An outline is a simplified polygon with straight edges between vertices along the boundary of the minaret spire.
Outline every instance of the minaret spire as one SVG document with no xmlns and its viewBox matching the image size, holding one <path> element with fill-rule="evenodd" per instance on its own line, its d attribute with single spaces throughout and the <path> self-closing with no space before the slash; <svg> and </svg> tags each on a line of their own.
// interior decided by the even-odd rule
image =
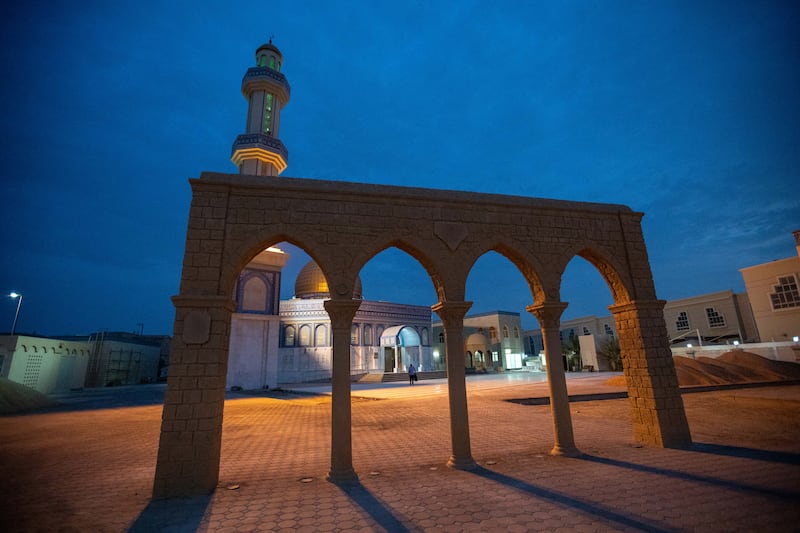
<svg viewBox="0 0 800 533">
<path fill-rule="evenodd" d="M 231 159 L 239 168 L 240 174 L 271 176 L 277 176 L 287 167 L 288 151 L 278 137 L 281 110 L 288 103 L 290 95 L 290 87 L 286 78 L 280 71 L 283 59 L 281 52 L 272 42 L 272 35 L 269 42 L 260 46 L 256 52 L 256 66 L 248 69 L 242 81 L 242 93 L 248 102 L 246 133 L 239 135 L 233 145 Z"/>
</svg>

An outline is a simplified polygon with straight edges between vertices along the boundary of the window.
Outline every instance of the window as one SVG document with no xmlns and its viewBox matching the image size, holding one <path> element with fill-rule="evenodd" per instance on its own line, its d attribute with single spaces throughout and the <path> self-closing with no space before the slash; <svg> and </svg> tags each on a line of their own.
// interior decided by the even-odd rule
<svg viewBox="0 0 800 533">
<path fill-rule="evenodd" d="M 359 330 L 358 325 L 354 324 L 351 329 L 351 345 L 358 345 L 359 343 Z"/>
<path fill-rule="evenodd" d="M 612 328 L 607 324 L 604 324 L 604 330 L 605 334 L 612 337 L 614 336 L 614 332 Z"/>
<path fill-rule="evenodd" d="M 688 331 L 690 328 L 687 312 L 683 311 L 678 314 L 676 322 L 676 327 L 677 331 Z"/>
<path fill-rule="evenodd" d="M 365 326 L 364 327 L 364 345 L 368 346 L 373 344 L 372 335 L 372 330 L 371 326 L 367 325 Z"/>
<path fill-rule="evenodd" d="M 771 303 L 774 310 L 792 308 L 800 306 L 800 292 L 798 292 L 798 287 L 797 280 L 793 274 L 788 276 L 782 276 L 778 278 L 778 285 L 773 286 L 774 292 L 770 294 Z"/>
<path fill-rule="evenodd" d="M 496 340 L 497 338 L 497 333 L 496 328 L 492 326 L 493 327 L 489 327 L 489 331 L 490 339 L 492 340 Z"/>
<path fill-rule="evenodd" d="M 503 327 L 503 337 L 505 338 L 509 338 L 509 329 L 505 324 Z"/>
<path fill-rule="evenodd" d="M 275 99 L 271 93 L 267 93 L 265 101 L 264 118 L 263 128 L 263 132 L 270 136 L 272 133 L 271 126 L 272 120 L 273 100 Z"/>
<path fill-rule="evenodd" d="M 429 341 L 429 336 L 428 329 L 426 328 L 422 328 L 421 333 L 421 342 L 423 346 L 427 346 L 430 344 Z"/>
<path fill-rule="evenodd" d="M 713 308 L 706 308 L 706 313 L 708 321 L 710 327 L 714 328 L 721 327 L 726 327 L 726 322 L 724 316 Z"/>
<path fill-rule="evenodd" d="M 444 332 L 440 332 L 438 335 L 439 343 L 442 344 L 445 342 Z"/>
<path fill-rule="evenodd" d="M 513 332 L 514 330 L 514 338 L 518 339 L 520 335 L 519 330 L 519 328 L 515 326 Z"/>
<path fill-rule="evenodd" d="M 315 334 L 315 346 L 328 346 L 327 333 L 327 328 L 321 325 L 316 327 Z"/>
<path fill-rule="evenodd" d="M 299 346 L 311 346 L 311 327 L 308 325 L 302 325 L 299 330 Z"/>
<path fill-rule="evenodd" d="M 275 69 L 276 63 L 276 59 L 274 56 L 270 56 L 269 61 L 269 68 L 271 69 Z"/>
<path fill-rule="evenodd" d="M 583 327 L 583 335 L 589 335 L 591 334 L 590 330 L 586 327 Z"/>
<path fill-rule="evenodd" d="M 284 346 L 290 347 L 294 346 L 295 342 L 295 328 L 292 326 L 287 326 L 284 331 Z"/>
</svg>

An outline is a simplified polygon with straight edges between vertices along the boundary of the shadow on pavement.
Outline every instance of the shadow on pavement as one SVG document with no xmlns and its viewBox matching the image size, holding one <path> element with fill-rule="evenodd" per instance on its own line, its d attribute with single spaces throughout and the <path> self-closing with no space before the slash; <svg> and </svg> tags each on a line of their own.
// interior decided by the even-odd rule
<svg viewBox="0 0 800 533">
<path fill-rule="evenodd" d="M 621 392 L 595 393 L 585 394 L 579 394 L 569 395 L 569 403 L 577 402 L 603 400 L 628 398 L 627 392 L 623 391 Z M 543 396 L 541 397 L 536 397 L 513 399 L 508 399 L 504 401 L 515 403 L 523 405 L 550 405 L 550 396 Z"/>
<path fill-rule="evenodd" d="M 363 509 L 383 528 L 387 531 L 393 532 L 404 533 L 410 531 L 402 523 L 387 507 L 366 488 L 359 482 L 336 484 L 340 490 Z"/>
<path fill-rule="evenodd" d="M 619 524 L 624 527 L 656 533 L 664 533 L 673 531 L 673 528 L 659 527 L 658 523 L 643 520 L 639 518 L 622 513 L 617 510 L 603 505 L 582 500 L 566 494 L 536 486 L 524 481 L 479 466 L 469 472 L 541 499 L 547 500 L 557 505 L 563 506 Z"/>
<path fill-rule="evenodd" d="M 692 474 L 685 472 L 612 459 L 583 454 L 578 459 L 646 473 L 689 481 L 713 485 L 737 492 L 752 493 L 785 499 L 794 500 L 798 499 L 799 493 L 742 484 L 715 477 Z M 689 449 L 689 453 L 695 450 Z"/>
<path fill-rule="evenodd" d="M 201 496 L 203 497 L 152 500 L 142 512 L 130 528 L 128 533 L 150 533 L 154 531 L 163 531 L 167 530 L 180 531 L 197 531 L 211 500 L 211 496 Z"/>
<path fill-rule="evenodd" d="M 692 451 L 717 455 L 758 460 L 777 463 L 796 465 L 800 465 L 800 454 L 796 453 L 762 450 L 747 448 L 695 442 L 690 449 Z"/>
</svg>

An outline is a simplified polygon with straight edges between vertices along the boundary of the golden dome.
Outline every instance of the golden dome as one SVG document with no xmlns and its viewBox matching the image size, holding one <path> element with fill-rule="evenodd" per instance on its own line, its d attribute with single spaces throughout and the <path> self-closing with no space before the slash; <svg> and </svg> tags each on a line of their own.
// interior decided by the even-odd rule
<svg viewBox="0 0 800 533">
<path fill-rule="evenodd" d="M 330 290 L 326 279 L 320 267 L 311 259 L 300 271 L 296 279 L 294 294 L 296 298 L 307 299 L 323 299 L 330 298 Z M 353 296 L 354 299 L 362 299 L 362 284 L 359 276 L 355 285 Z"/>
</svg>

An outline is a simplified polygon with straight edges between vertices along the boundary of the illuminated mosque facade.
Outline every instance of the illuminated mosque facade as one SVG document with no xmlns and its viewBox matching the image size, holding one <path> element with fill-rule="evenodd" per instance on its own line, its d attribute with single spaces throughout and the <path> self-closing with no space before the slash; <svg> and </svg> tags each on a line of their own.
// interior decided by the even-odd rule
<svg viewBox="0 0 800 533">
<path fill-rule="evenodd" d="M 280 301 L 282 272 L 289 255 L 274 246 L 261 252 L 247 264 L 238 277 L 235 293 L 235 311 L 232 317 L 226 387 L 247 390 L 277 387 L 281 383 L 294 383 L 330 380 L 332 373 L 332 327 L 324 303 L 331 295 L 323 272 L 313 260 L 302 268 L 296 279 L 293 299 Z M 351 328 L 351 375 L 355 378 L 365 374 L 406 372 L 410 363 L 422 371 L 444 369 L 444 361 L 434 357 L 431 334 L 431 307 L 364 300 L 359 278 L 352 297 L 362 301 Z M 280 70 L 283 60 L 280 50 L 270 42 L 256 50 L 256 66 L 247 70 L 242 83 L 242 92 L 248 103 L 246 132 L 238 136 L 233 146 L 231 159 L 239 168 L 240 175 L 278 176 L 287 167 L 288 151 L 279 138 L 280 114 L 290 97 L 290 85 Z"/>
</svg>

